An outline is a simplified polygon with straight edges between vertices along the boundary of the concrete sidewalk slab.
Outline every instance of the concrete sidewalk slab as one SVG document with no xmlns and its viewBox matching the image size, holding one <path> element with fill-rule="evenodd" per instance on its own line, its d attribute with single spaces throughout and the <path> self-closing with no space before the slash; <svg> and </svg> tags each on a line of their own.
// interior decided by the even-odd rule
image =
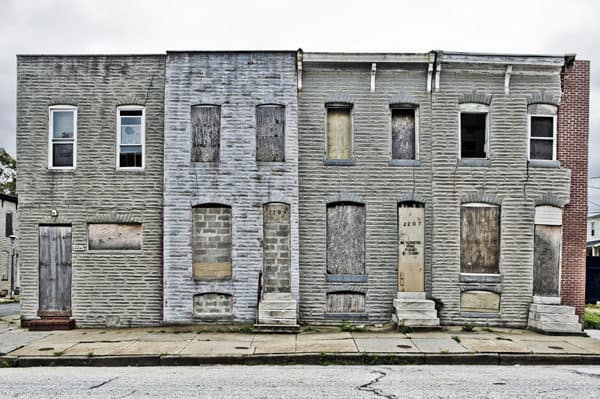
<svg viewBox="0 0 600 399">
<path fill-rule="evenodd" d="M 178 354 L 188 345 L 188 341 L 157 341 L 153 342 L 133 341 L 134 342 L 129 342 L 119 350 L 118 349 L 117 354 L 126 355 L 134 355 L 157 354 L 161 355 L 164 354 Z"/>
<path fill-rule="evenodd" d="M 352 338 L 332 339 L 302 339 L 298 335 L 296 343 L 296 353 L 319 353 L 323 352 L 328 353 L 353 353 L 358 352 L 358 350 L 353 339 Z"/>
<path fill-rule="evenodd" d="M 130 342 L 127 341 L 123 342 L 102 342 L 80 343 L 73 345 L 64 352 L 63 356 L 95 356 L 118 355 L 122 353 L 126 346 L 130 344 Z"/>
<path fill-rule="evenodd" d="M 256 334 L 252 342 L 252 346 L 254 349 L 253 353 L 256 354 L 281 353 L 296 353 L 296 335 L 285 335 L 279 334 L 275 335 L 265 334 Z"/>
<path fill-rule="evenodd" d="M 254 349 L 249 342 L 245 341 L 190 341 L 178 352 L 168 352 L 171 353 L 177 353 L 183 356 L 224 355 L 222 356 L 233 355 L 239 356 L 242 355 L 249 355 L 253 353 Z"/>
<path fill-rule="evenodd" d="M 51 344 L 36 342 L 34 342 L 22 348 L 10 353 L 11 356 L 61 356 L 69 348 L 76 344 L 72 342 L 66 343 L 55 343 Z"/>
<path fill-rule="evenodd" d="M 463 338 L 461 336 L 461 345 L 472 352 L 485 353 L 496 353 L 500 352 L 505 353 L 529 353 L 530 351 L 523 343 L 519 342 L 494 339 L 485 339 Z"/>
<path fill-rule="evenodd" d="M 412 341 L 416 347 L 420 352 L 427 353 L 466 353 L 470 351 L 464 347 L 451 338 L 413 338 Z"/>
<path fill-rule="evenodd" d="M 413 353 L 418 352 L 418 349 L 410 339 L 406 338 L 354 338 L 359 351 L 362 352 L 389 353 Z"/>
<path fill-rule="evenodd" d="M 532 353 L 551 353 L 560 354 L 558 353 L 567 354 L 585 354 L 592 353 L 587 350 L 583 348 L 573 345 L 567 342 L 551 341 L 525 341 L 523 342 Z"/>
</svg>

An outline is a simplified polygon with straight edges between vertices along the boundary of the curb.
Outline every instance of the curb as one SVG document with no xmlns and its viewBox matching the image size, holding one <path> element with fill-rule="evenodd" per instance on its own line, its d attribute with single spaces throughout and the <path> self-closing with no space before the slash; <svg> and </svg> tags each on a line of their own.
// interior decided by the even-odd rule
<svg viewBox="0 0 600 399">
<path fill-rule="evenodd" d="M 536 354 L 506 353 L 414 354 L 382 353 L 306 353 L 304 354 L 274 354 L 233 356 L 195 356 L 159 355 L 87 356 L 29 356 L 15 357 L 8 356 L 0 357 L 0 365 L 4 367 L 116 367 L 181 366 L 218 365 L 291 365 L 297 364 L 304 365 L 600 365 L 600 355 L 572 354 Z"/>
</svg>

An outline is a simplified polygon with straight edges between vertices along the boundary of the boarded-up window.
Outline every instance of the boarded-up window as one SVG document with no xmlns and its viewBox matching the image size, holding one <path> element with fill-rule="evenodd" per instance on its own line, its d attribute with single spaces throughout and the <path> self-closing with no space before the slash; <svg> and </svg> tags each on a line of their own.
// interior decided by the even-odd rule
<svg viewBox="0 0 600 399">
<path fill-rule="evenodd" d="M 534 254 L 534 268 L 533 272 L 534 278 L 533 291 L 534 295 L 545 296 L 559 296 L 560 266 L 561 230 L 561 225 L 543 225 L 535 224 Z"/>
<path fill-rule="evenodd" d="M 14 234 L 13 227 L 13 213 L 8 211 L 5 215 L 5 236 L 8 237 L 12 236 Z"/>
<path fill-rule="evenodd" d="M 392 108 L 392 159 L 405 160 L 412 160 L 416 159 L 415 109 L 412 109 Z"/>
<path fill-rule="evenodd" d="M 90 223 L 88 226 L 88 246 L 89 250 L 138 250 L 142 249 L 142 224 L 138 223 Z"/>
<path fill-rule="evenodd" d="M 330 160 L 350 160 L 352 155 L 351 152 L 351 109 L 348 105 L 343 107 L 327 107 L 327 158 Z"/>
<path fill-rule="evenodd" d="M 215 105 L 199 105 L 192 107 L 191 112 L 192 148 L 192 152 L 191 156 L 192 162 L 212 162 L 219 161 L 220 139 L 220 107 Z"/>
<path fill-rule="evenodd" d="M 499 267 L 500 207 L 486 204 L 469 204 L 461 207 L 461 271 L 464 273 L 499 273 Z"/>
<path fill-rule="evenodd" d="M 198 206 L 192 209 L 193 217 L 192 248 L 193 276 L 195 279 L 210 278 L 230 278 L 232 269 L 231 258 L 232 237 L 231 234 L 231 208 L 226 206 L 217 205 Z"/>
<path fill-rule="evenodd" d="M 285 107 L 278 105 L 264 105 L 256 107 L 256 161 L 284 161 L 285 145 Z"/>
<path fill-rule="evenodd" d="M 337 203 L 328 205 L 327 210 L 327 273 L 334 274 L 348 274 L 352 275 L 365 274 L 365 239 L 366 217 L 365 206 L 361 204 L 349 203 Z"/>
<path fill-rule="evenodd" d="M 327 294 L 326 312 L 331 313 L 360 313 L 365 312 L 365 294 L 354 292 L 336 292 Z"/>
<path fill-rule="evenodd" d="M 208 293 L 204 294 L 198 294 L 193 297 L 193 311 L 195 316 L 206 317 L 216 317 L 230 315 L 233 313 L 233 303 L 231 295 L 218 293 Z"/>
<path fill-rule="evenodd" d="M 461 158 L 486 158 L 486 135 L 487 113 L 466 113 L 464 112 L 460 114 L 461 130 Z"/>
</svg>

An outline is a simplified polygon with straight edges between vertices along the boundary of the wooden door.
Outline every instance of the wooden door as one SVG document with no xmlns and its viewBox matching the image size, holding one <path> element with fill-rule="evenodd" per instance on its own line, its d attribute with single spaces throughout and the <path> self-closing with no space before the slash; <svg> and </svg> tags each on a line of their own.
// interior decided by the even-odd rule
<svg viewBox="0 0 600 399">
<path fill-rule="evenodd" d="M 72 270 L 71 263 L 72 249 L 71 226 L 40 226 L 39 231 L 39 304 L 40 316 L 44 313 L 52 315 L 70 315 L 71 309 L 71 288 Z"/>
<path fill-rule="evenodd" d="M 422 204 L 414 203 L 401 203 L 398 208 L 398 290 L 401 292 L 424 292 L 424 209 Z"/>
</svg>

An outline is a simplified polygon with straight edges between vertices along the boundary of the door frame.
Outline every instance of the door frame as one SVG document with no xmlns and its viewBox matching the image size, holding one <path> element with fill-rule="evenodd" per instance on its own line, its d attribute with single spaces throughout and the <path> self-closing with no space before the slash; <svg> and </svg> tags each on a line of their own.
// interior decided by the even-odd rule
<svg viewBox="0 0 600 399">
<path fill-rule="evenodd" d="M 38 274 L 38 308 L 37 315 L 40 317 L 72 317 L 72 253 L 73 255 L 72 243 L 73 229 L 72 224 L 66 223 L 40 223 L 37 230 L 38 242 L 37 270 Z M 40 309 L 40 297 L 41 299 L 40 290 L 42 285 L 41 281 L 40 266 L 40 229 L 43 227 L 69 227 L 71 230 L 71 290 L 70 294 L 71 298 L 71 303 L 70 310 L 66 311 L 52 311 L 44 310 Z"/>
</svg>

